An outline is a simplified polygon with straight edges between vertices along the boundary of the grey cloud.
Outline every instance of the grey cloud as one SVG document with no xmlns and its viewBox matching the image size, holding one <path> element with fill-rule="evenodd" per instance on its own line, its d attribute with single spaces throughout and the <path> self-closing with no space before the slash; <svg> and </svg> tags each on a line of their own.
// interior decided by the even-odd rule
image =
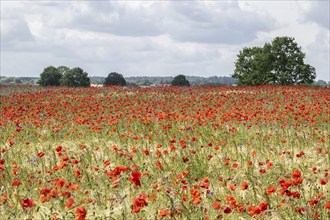
<svg viewBox="0 0 330 220">
<path fill-rule="evenodd" d="M 327 1 L 311 1 L 311 6 L 309 10 L 304 12 L 303 15 L 303 17 L 301 21 L 305 22 L 307 21 L 314 22 L 327 29 L 330 29 L 330 20 L 329 16 L 330 6 L 330 2 L 326 0 Z"/>
<path fill-rule="evenodd" d="M 30 41 L 34 41 L 34 37 L 33 37 L 27 24 L 23 19 L 8 19 L 6 20 L 2 20 L 1 23 L 1 40 L 5 45 L 7 42 L 14 41 L 21 41 L 25 42 Z"/>
<path fill-rule="evenodd" d="M 33 44 L 35 44 L 35 40 L 27 24 L 23 19 L 19 18 L 15 19 L 12 18 L 8 19 L 1 20 L 1 50 L 16 50 L 16 51 L 20 50 L 24 50 L 31 47 L 33 48 Z"/>
<path fill-rule="evenodd" d="M 84 7 L 80 8 L 73 4 L 70 8 L 69 11 L 72 15 L 66 25 L 76 29 L 100 32 L 123 36 L 130 36 L 134 37 L 145 36 L 153 36 L 161 34 L 161 27 L 159 23 L 155 22 L 155 18 L 157 21 L 157 14 L 152 10 L 128 7 L 115 1 L 87 1 L 82 3 Z"/>
<path fill-rule="evenodd" d="M 173 11 L 178 14 L 171 17 L 175 18 L 180 17 L 179 22 L 173 20 L 171 24 L 167 26 L 169 34 L 177 41 L 188 41 L 202 43 L 234 44 L 240 44 L 254 40 L 256 37 L 258 32 L 267 31 L 271 30 L 274 27 L 275 23 L 274 19 L 253 12 L 243 11 L 239 6 L 237 2 L 213 2 L 212 8 L 208 7 L 202 2 L 194 2 L 184 3 L 176 2 L 171 4 L 174 9 Z"/>
<path fill-rule="evenodd" d="M 320 30 L 316 36 L 316 40 L 312 43 L 307 46 L 306 61 L 306 62 L 310 64 L 316 68 L 317 76 L 317 78 L 323 79 L 330 80 L 329 77 L 330 68 L 329 64 L 330 56 L 329 49 L 330 51 L 329 37 L 329 33 L 327 30 L 323 29 L 324 30 Z"/>
<path fill-rule="evenodd" d="M 188 2 L 155 2 L 147 6 L 142 5 L 135 7 L 131 7 L 130 2 L 104 1 L 85 1 L 80 3 L 74 2 L 66 3 L 66 8 L 58 7 L 58 10 L 50 10 L 43 18 L 44 23 L 57 28 L 70 28 L 85 31 L 101 32 L 121 36 L 138 37 L 168 35 L 172 37 L 174 41 L 205 43 L 232 44 L 249 42 L 256 38 L 257 32 L 268 31 L 274 27 L 274 20 L 268 16 L 262 16 L 255 12 L 242 11 L 237 2 L 212 2 L 210 3 L 198 1 Z"/>
</svg>

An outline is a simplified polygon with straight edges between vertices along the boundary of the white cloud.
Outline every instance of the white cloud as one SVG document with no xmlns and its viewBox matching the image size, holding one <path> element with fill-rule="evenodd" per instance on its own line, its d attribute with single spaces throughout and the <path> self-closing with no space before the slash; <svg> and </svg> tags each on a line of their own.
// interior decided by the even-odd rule
<svg viewBox="0 0 330 220">
<path fill-rule="evenodd" d="M 236 56 L 243 47 L 260 46 L 278 36 L 289 36 L 294 37 L 307 55 L 305 59 L 321 73 L 320 78 L 324 78 L 329 64 L 325 56 L 329 53 L 329 46 L 324 47 L 324 41 L 329 35 L 329 30 L 325 29 L 323 15 L 317 17 L 320 6 L 302 2 L 248 1 L 161 1 L 157 2 L 151 1 L 32 1 L 12 2 L 6 1 L 1 3 L 1 74 L 8 75 L 22 75 L 31 74 L 37 77 L 48 64 L 56 66 L 65 65 L 71 67 L 80 66 L 91 75 L 101 75 L 106 76 L 109 72 L 116 71 L 121 73 L 125 76 L 144 75 L 175 75 L 179 73 L 189 75 L 228 75 L 233 72 Z"/>
</svg>

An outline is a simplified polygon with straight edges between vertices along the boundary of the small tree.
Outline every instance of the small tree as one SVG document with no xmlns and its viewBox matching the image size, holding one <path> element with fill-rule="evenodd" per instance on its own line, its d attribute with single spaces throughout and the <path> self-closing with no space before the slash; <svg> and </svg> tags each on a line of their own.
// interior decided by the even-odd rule
<svg viewBox="0 0 330 220">
<path fill-rule="evenodd" d="M 77 68 L 73 68 L 65 72 L 62 78 L 61 79 L 61 85 L 71 87 L 89 87 L 90 85 L 90 80 L 88 76 L 88 73 L 84 72 L 80 67 L 75 67 Z"/>
<path fill-rule="evenodd" d="M 106 86 L 111 86 L 115 85 L 122 86 L 126 86 L 126 81 L 122 75 L 116 72 L 111 72 L 106 78 L 104 84 Z"/>
<path fill-rule="evenodd" d="M 17 84 L 21 84 L 22 82 L 23 81 L 19 78 L 15 78 L 15 83 Z"/>
<path fill-rule="evenodd" d="M 48 66 L 50 67 L 46 67 L 40 75 L 40 79 L 38 82 L 39 85 L 42 86 L 59 86 L 60 84 L 60 79 L 62 78 L 62 74 L 58 69 L 53 66 Z"/>
<path fill-rule="evenodd" d="M 171 83 L 174 86 L 190 86 L 190 83 L 189 82 L 184 75 L 179 75 L 175 77 Z"/>
<path fill-rule="evenodd" d="M 315 82 L 316 85 L 323 86 L 327 86 L 328 85 L 326 81 L 322 80 L 317 80 L 319 81 Z"/>
</svg>

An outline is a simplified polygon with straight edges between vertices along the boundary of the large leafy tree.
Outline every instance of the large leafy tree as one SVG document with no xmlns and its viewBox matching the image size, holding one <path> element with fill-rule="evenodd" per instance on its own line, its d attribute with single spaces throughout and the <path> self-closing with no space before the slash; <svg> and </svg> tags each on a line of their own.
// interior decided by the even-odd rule
<svg viewBox="0 0 330 220">
<path fill-rule="evenodd" d="M 116 72 L 111 72 L 106 78 L 104 84 L 106 86 L 111 86 L 115 85 L 122 86 L 126 86 L 126 81 L 122 75 Z"/>
<path fill-rule="evenodd" d="M 62 74 L 59 70 L 59 69 L 53 66 L 47 66 L 40 75 L 40 80 L 39 78 L 38 84 L 42 86 L 59 86 L 60 84 L 60 80 L 63 75 Z"/>
<path fill-rule="evenodd" d="M 190 86 L 190 83 L 189 82 L 184 75 L 177 75 L 173 80 L 171 83 L 173 86 Z"/>
<path fill-rule="evenodd" d="M 73 68 L 66 71 L 61 79 L 61 85 L 71 87 L 89 87 L 90 85 L 90 80 L 88 76 L 88 73 L 84 72 L 80 67 L 75 67 L 77 68 Z"/>
<path fill-rule="evenodd" d="M 236 79 L 239 85 L 252 85 L 275 84 L 281 85 L 300 84 L 311 84 L 316 77 L 315 68 L 309 65 L 304 63 L 305 54 L 301 50 L 301 49 L 294 40 L 294 38 L 286 37 L 278 37 L 273 40 L 271 44 L 267 43 L 262 47 L 245 48 L 239 52 L 235 65 L 235 70 L 232 77 Z"/>
</svg>

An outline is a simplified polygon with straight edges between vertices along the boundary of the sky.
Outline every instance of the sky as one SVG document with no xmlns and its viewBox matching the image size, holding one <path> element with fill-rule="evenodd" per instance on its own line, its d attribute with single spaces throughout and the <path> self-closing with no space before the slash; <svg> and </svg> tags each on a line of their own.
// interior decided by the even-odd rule
<svg viewBox="0 0 330 220">
<path fill-rule="evenodd" d="M 91 76 L 106 76 L 111 72 L 118 72 L 125 77 L 134 76 L 175 76 L 179 74 L 194 76 L 229 76 L 233 73 L 238 52 L 245 47 L 261 46 L 272 41 L 276 37 L 284 36 L 293 37 L 306 55 L 305 62 L 315 67 L 317 75 L 316 80 L 330 80 L 329 62 L 330 58 L 329 33 L 329 1 L 223 1 L 109 1 L 105 0 L 85 1 L 45 1 L 35 0 L 25 1 L 1 0 L 1 76 L 39 76 L 46 66 L 57 66 L 80 67 Z"/>
</svg>

